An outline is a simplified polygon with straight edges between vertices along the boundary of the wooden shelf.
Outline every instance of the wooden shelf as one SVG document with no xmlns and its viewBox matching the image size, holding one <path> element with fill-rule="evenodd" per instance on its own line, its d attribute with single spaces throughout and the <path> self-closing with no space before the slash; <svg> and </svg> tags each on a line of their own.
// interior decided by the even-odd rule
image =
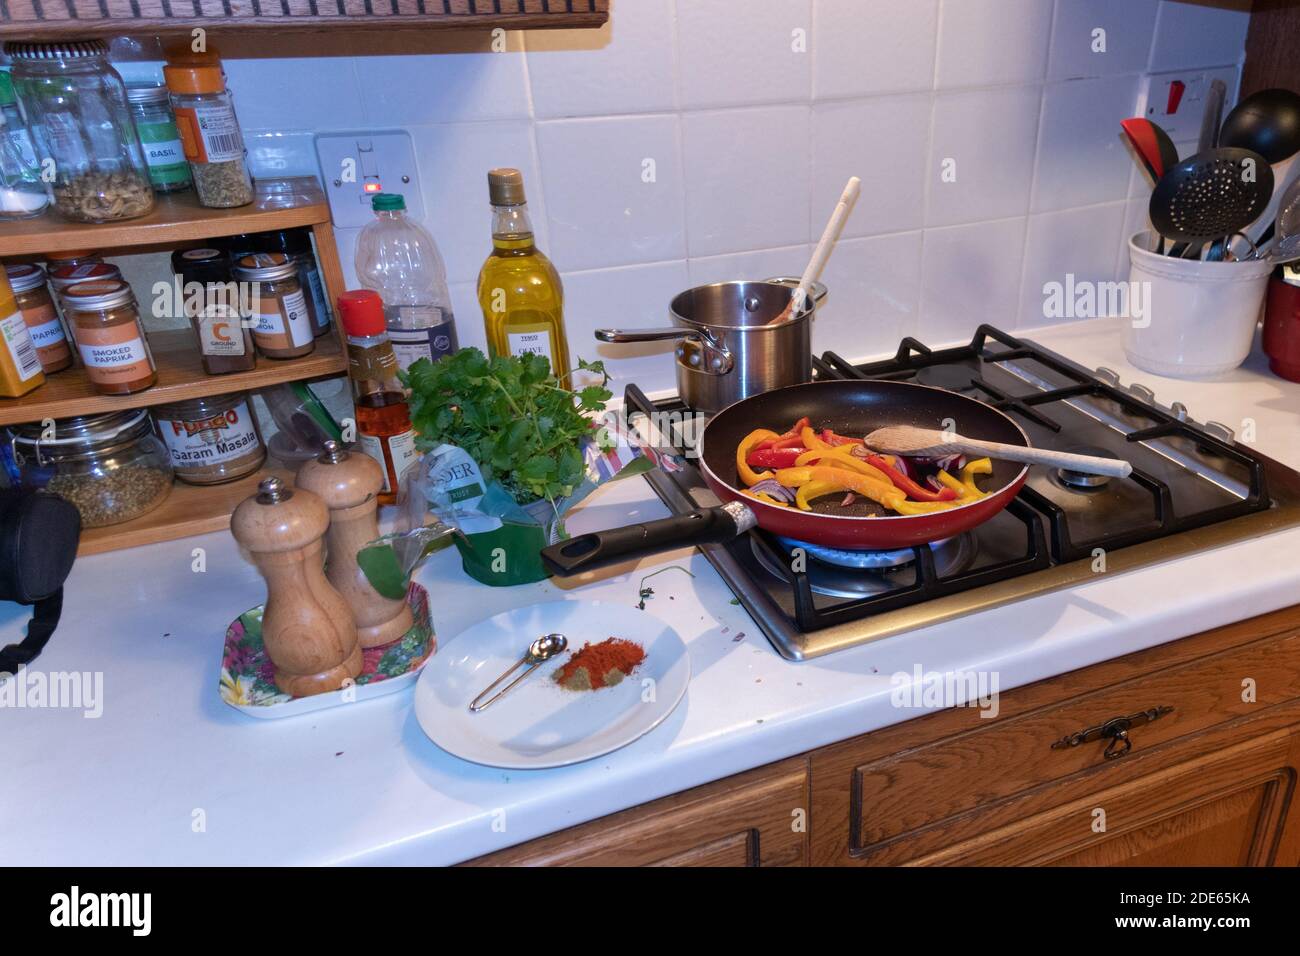
<svg viewBox="0 0 1300 956">
<path fill-rule="evenodd" d="M 232 512 L 237 505 L 255 492 L 259 481 L 274 474 L 291 483 L 293 474 L 269 458 L 261 470 L 240 480 L 226 484 L 210 486 L 189 485 L 176 480 L 166 500 L 157 508 L 129 522 L 82 530 L 78 556 L 124 549 L 228 529 Z"/>
<path fill-rule="evenodd" d="M 112 396 L 97 393 L 81 369 L 71 369 L 51 375 L 43 386 L 17 399 L 0 399 L 0 426 L 40 420 L 143 407 L 207 396 L 257 389 L 290 381 L 344 374 L 348 365 L 337 337 L 332 333 L 317 338 L 315 351 L 299 359 L 277 360 L 259 356 L 255 370 L 211 376 L 204 372 L 198 347 L 189 329 L 151 333 L 148 337 L 158 371 L 158 382 L 153 387 L 131 395 Z"/>
<path fill-rule="evenodd" d="M 255 204 L 229 209 L 214 209 L 200 206 L 192 190 L 174 197 L 156 196 L 155 209 L 145 216 L 116 223 L 90 224 L 68 222 L 52 210 L 38 218 L 3 224 L 0 228 L 0 257 L 41 254 L 80 249 L 103 250 L 155 245 L 180 245 L 215 237 L 313 226 L 330 221 L 329 205 L 322 203 L 286 209 L 259 209 Z"/>
</svg>

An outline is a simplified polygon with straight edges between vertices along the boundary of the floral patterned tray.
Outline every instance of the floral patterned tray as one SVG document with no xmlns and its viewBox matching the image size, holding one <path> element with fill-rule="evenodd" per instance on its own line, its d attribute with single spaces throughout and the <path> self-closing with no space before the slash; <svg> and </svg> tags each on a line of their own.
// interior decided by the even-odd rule
<svg viewBox="0 0 1300 956">
<path fill-rule="evenodd" d="M 274 683 L 271 662 L 264 649 L 261 632 L 263 606 L 250 609 L 231 624 L 226 633 L 219 689 L 223 702 L 256 718 L 277 718 L 297 715 L 386 695 L 414 685 L 422 667 L 436 651 L 437 643 L 431 623 L 427 590 L 412 581 L 406 594 L 416 622 L 401 639 L 382 646 L 363 650 L 364 666 L 353 687 L 306 697 L 294 697 L 279 690 Z"/>
</svg>

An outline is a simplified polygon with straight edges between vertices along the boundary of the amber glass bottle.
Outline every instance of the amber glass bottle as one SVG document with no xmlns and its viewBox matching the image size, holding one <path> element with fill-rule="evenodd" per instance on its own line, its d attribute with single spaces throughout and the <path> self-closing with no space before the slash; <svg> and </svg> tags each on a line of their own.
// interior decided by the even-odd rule
<svg viewBox="0 0 1300 956">
<path fill-rule="evenodd" d="M 493 355 L 541 354 L 549 359 L 552 372 L 566 385 L 570 368 L 568 347 L 563 318 L 563 290 L 559 275 L 549 259 L 537 249 L 525 199 L 522 176 L 518 169 L 492 169 L 488 175 L 490 200 L 492 207 L 492 252 L 481 269 L 478 285 L 478 299 L 483 311 L 489 352 Z"/>
<path fill-rule="evenodd" d="M 354 290 L 343 293 L 338 300 L 338 313 L 348 339 L 349 377 L 352 383 L 357 424 L 357 440 L 361 450 L 382 465 L 385 481 L 378 499 L 381 504 L 395 504 L 402 477 L 418 456 L 406 395 L 397 377 L 399 366 L 386 330 L 383 301 L 373 290 Z"/>
</svg>

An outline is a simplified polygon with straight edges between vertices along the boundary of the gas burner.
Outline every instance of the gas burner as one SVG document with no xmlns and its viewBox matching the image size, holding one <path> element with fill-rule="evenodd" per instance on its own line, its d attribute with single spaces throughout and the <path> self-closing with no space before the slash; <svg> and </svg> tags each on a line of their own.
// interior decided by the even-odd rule
<svg viewBox="0 0 1300 956">
<path fill-rule="evenodd" d="M 968 368 L 962 365 L 952 365 L 944 364 L 924 367 L 917 370 L 914 377 L 916 383 L 950 391 L 969 394 L 977 390 L 973 382 L 977 376 Z"/>
<path fill-rule="evenodd" d="M 1105 487 L 1110 481 L 1110 476 L 1087 474 L 1064 468 L 1058 468 L 1054 470 L 1055 476 L 1060 483 L 1071 489 L 1089 491 L 1098 490 Z M 1069 453 L 1113 459 L 1117 457 L 1111 452 L 1105 449 L 1093 446 L 1076 446 L 1065 450 Z"/>
<path fill-rule="evenodd" d="M 778 537 L 776 541 L 788 552 L 801 547 L 812 560 L 807 562 L 806 572 L 812 592 L 831 597 L 856 599 L 881 594 L 915 584 L 914 553 L 910 548 L 891 551 L 860 551 L 830 548 Z M 964 534 L 931 544 L 936 574 L 940 576 L 962 573 L 973 563 L 977 549 L 974 535 Z M 781 571 L 773 562 L 773 549 L 763 547 L 755 537 L 753 548 L 755 556 L 764 569 L 778 578 L 783 578 Z"/>
</svg>

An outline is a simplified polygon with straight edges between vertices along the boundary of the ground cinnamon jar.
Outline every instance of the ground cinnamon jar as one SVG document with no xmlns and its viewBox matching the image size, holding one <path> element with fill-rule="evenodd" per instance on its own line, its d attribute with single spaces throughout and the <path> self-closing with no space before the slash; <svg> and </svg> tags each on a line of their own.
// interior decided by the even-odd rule
<svg viewBox="0 0 1300 956">
<path fill-rule="evenodd" d="M 281 359 L 301 357 L 314 350 L 314 331 L 312 319 L 298 277 L 297 265 L 283 253 L 258 253 L 241 258 L 232 271 L 237 281 L 256 283 L 252 303 L 253 337 L 259 351 L 267 357 Z"/>
<path fill-rule="evenodd" d="M 6 273 L 35 348 L 43 372 L 47 375 L 70 367 L 73 363 L 72 349 L 48 288 L 44 270 L 35 265 L 18 264 L 6 266 Z"/>
<path fill-rule="evenodd" d="M 148 344 L 135 297 L 127 283 L 119 279 L 105 279 L 83 282 L 69 287 L 62 293 L 65 313 L 71 327 L 89 380 L 97 391 L 103 394 L 129 394 L 149 388 L 157 381 L 156 368 Z"/>
<path fill-rule="evenodd" d="M 181 278 L 185 312 L 196 335 L 205 371 L 212 375 L 253 370 L 257 364 L 252 334 L 240 318 L 238 291 L 231 279 L 229 258 L 225 252 L 210 248 L 176 250 L 172 256 L 173 271 Z"/>
</svg>

